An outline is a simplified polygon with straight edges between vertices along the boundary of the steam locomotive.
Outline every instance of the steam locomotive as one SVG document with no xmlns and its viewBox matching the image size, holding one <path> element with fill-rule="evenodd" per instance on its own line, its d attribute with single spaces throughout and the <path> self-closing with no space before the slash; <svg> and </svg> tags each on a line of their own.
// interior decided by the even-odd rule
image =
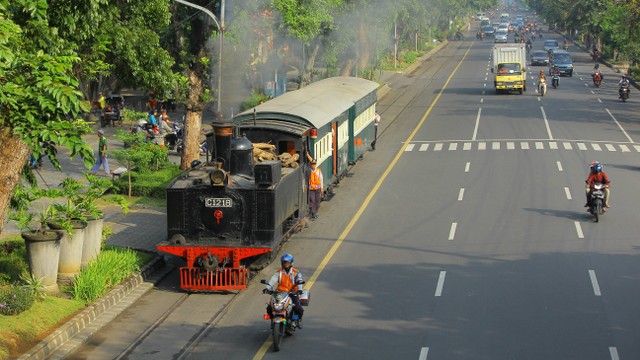
<svg viewBox="0 0 640 360">
<path fill-rule="evenodd" d="M 156 246 L 158 250 L 180 256 L 186 260 L 186 265 L 180 268 L 180 287 L 188 291 L 238 290 L 246 288 L 250 270 L 259 270 L 271 261 L 285 240 L 301 228 L 309 211 L 308 194 L 309 161 L 306 156 L 307 152 L 315 159 L 325 178 L 323 191 L 329 193 L 357 160 L 368 150 L 373 140 L 377 83 L 354 77 L 334 77 L 319 81 L 299 90 L 290 92 L 237 115 L 229 122 L 216 122 L 207 138 L 212 160 L 202 164 L 195 162 L 191 168 L 172 181 L 167 189 L 167 215 L 168 239 Z M 269 143 L 275 147 L 277 154 L 288 153 L 298 159 L 292 167 L 283 167 L 280 160 L 255 162 L 254 157 L 254 143 Z"/>
</svg>

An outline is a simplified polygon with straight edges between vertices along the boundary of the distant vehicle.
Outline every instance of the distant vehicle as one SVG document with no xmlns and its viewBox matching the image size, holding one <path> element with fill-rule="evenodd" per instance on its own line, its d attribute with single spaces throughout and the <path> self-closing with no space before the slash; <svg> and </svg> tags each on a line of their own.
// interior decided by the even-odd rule
<svg viewBox="0 0 640 360">
<path fill-rule="evenodd" d="M 553 52 L 551 63 L 549 64 L 550 68 L 557 65 L 559 71 L 561 75 L 566 75 L 572 77 L 573 71 L 573 65 L 574 61 L 572 57 L 569 52 L 563 50 L 559 50 L 555 49 Z"/>
<path fill-rule="evenodd" d="M 483 12 L 479 12 L 481 13 L 477 13 L 476 16 L 476 20 L 482 20 L 482 18 L 486 17 L 486 14 Z"/>
<path fill-rule="evenodd" d="M 542 50 L 538 50 L 533 52 L 530 56 L 532 66 L 547 66 L 549 63 L 549 56 L 548 52 Z"/>
<path fill-rule="evenodd" d="M 105 98 L 105 106 L 103 114 L 101 118 L 101 126 L 103 127 L 107 125 L 115 126 L 117 121 L 122 125 L 122 112 L 125 107 L 124 97 L 120 95 L 111 95 Z"/>
<path fill-rule="evenodd" d="M 509 27 L 509 25 L 505 23 L 503 23 L 498 26 L 498 31 L 503 29 L 507 31 L 508 31 Z"/>
<path fill-rule="evenodd" d="M 507 18 L 508 20 L 509 16 L 509 13 L 502 13 L 500 16 L 500 18 Z"/>
<path fill-rule="evenodd" d="M 506 29 L 499 29 L 499 30 L 495 32 L 495 38 L 494 42 L 499 43 L 507 43 L 508 39 L 508 33 Z"/>
<path fill-rule="evenodd" d="M 485 36 L 489 37 L 493 37 L 495 33 L 494 28 L 491 26 L 486 26 L 482 28 L 482 30 Z"/>
<path fill-rule="evenodd" d="M 544 44 L 543 46 L 544 50 L 549 52 L 559 48 L 559 44 L 558 41 L 554 40 L 545 40 Z"/>
</svg>

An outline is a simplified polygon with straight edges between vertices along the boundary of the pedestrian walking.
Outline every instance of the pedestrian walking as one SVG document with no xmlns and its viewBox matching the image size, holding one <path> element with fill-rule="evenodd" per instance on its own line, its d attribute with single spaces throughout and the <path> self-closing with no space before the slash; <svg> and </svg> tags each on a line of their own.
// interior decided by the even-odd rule
<svg viewBox="0 0 640 360">
<path fill-rule="evenodd" d="M 95 175 L 102 165 L 104 168 L 105 175 L 110 175 L 110 172 L 107 157 L 107 140 L 102 129 L 98 130 L 99 143 L 98 148 L 98 155 L 96 158 L 95 163 L 91 171 L 91 173 Z"/>
<path fill-rule="evenodd" d="M 311 211 L 311 219 L 314 220 L 318 218 L 317 214 L 322 197 L 323 185 L 323 176 L 321 170 L 317 166 L 317 162 L 314 158 L 311 161 L 311 171 L 309 179 L 309 200 Z"/>
<path fill-rule="evenodd" d="M 376 142 L 377 140 L 378 126 L 381 119 L 381 117 L 379 113 L 377 112 L 375 112 L 374 121 L 374 139 L 371 145 L 371 149 L 374 150 L 375 150 Z"/>
</svg>

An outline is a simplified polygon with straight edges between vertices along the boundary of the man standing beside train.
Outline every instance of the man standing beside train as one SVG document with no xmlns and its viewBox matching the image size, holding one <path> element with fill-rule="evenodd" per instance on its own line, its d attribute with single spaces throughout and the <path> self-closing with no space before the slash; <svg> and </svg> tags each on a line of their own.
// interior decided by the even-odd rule
<svg viewBox="0 0 640 360">
<path fill-rule="evenodd" d="M 375 150 L 376 142 L 377 140 L 378 126 L 381 119 L 381 118 L 380 114 L 376 111 L 375 113 L 374 120 L 374 139 L 371 145 L 371 149 L 374 150 Z"/>
<path fill-rule="evenodd" d="M 323 182 L 323 176 L 321 170 L 317 166 L 317 162 L 315 159 L 311 159 L 311 171 L 309 179 L 309 200 L 311 211 L 311 219 L 314 220 L 318 218 L 317 214 L 322 196 Z"/>
</svg>

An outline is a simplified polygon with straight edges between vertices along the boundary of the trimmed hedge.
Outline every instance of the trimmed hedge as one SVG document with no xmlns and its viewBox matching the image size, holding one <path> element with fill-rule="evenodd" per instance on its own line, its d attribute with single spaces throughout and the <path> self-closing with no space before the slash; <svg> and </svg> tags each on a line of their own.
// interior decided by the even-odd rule
<svg viewBox="0 0 640 360">
<path fill-rule="evenodd" d="M 131 172 L 132 182 L 132 196 L 141 196 L 165 199 L 166 197 L 166 188 L 170 181 L 182 173 L 177 164 L 168 163 L 162 168 L 156 171 L 142 173 L 134 171 Z M 113 182 L 119 194 L 128 195 L 128 175 L 125 173 Z"/>
</svg>

